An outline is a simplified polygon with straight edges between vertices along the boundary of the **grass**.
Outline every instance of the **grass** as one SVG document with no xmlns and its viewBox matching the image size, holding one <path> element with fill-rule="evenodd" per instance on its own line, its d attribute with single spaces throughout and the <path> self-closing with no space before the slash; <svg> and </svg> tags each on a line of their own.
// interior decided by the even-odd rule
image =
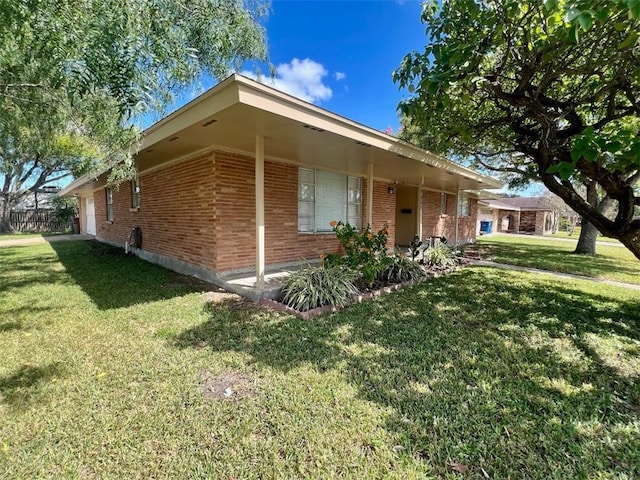
<svg viewBox="0 0 640 480">
<path fill-rule="evenodd" d="M 549 277 L 474 267 L 307 323 L 228 297 L 214 303 L 204 301 L 217 293 L 204 292 L 200 284 L 93 242 L 59 242 L 48 245 L 0 249 L 0 478 L 487 478 L 565 479 L 570 478 L 638 478 L 640 472 L 640 292 L 584 282 L 561 282 Z M 206 398 L 201 391 L 203 378 L 226 374 L 248 379 L 247 395 L 236 400 Z"/>
<path fill-rule="evenodd" d="M 569 234 L 566 229 L 561 229 L 559 230 L 555 233 L 551 235 L 551 237 L 556 238 L 566 238 L 573 239 L 577 241 L 580 235 L 581 227 L 577 226 L 574 230 L 572 235 L 569 235 Z"/>
<path fill-rule="evenodd" d="M 640 261 L 626 248 L 617 246 L 597 245 L 595 256 L 580 255 L 572 253 L 575 248 L 575 243 L 560 240 L 538 239 L 525 236 L 497 236 L 478 238 L 478 243 L 492 260 L 496 262 L 548 270 L 565 273 L 569 273 L 635 284 L 640 284 Z"/>
<path fill-rule="evenodd" d="M 573 234 L 570 236 L 566 230 L 559 230 L 554 234 L 551 235 L 550 238 L 563 238 L 575 240 L 577 242 L 580 236 L 581 228 L 580 226 L 576 226 L 574 230 Z M 620 244 L 620 241 L 614 238 L 606 237 L 599 233 L 598 234 L 597 241 L 599 242 L 616 243 Z"/>
</svg>

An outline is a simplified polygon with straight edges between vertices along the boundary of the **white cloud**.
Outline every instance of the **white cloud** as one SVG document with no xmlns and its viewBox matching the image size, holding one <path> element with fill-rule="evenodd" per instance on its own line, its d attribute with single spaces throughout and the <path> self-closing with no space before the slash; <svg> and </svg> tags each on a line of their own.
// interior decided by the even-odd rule
<svg viewBox="0 0 640 480">
<path fill-rule="evenodd" d="M 335 76 L 336 81 L 344 80 L 346 77 L 346 73 L 342 72 L 335 72 L 334 76 Z"/>
<path fill-rule="evenodd" d="M 241 72 L 242 75 L 255 79 L 265 84 L 309 102 L 314 103 L 330 99 L 333 94 L 332 89 L 323 83 L 323 77 L 327 76 L 328 72 L 323 65 L 308 58 L 301 60 L 295 58 L 289 63 L 284 63 L 277 66 L 275 77 L 265 76 L 258 77 L 254 72 L 246 71 Z"/>
</svg>

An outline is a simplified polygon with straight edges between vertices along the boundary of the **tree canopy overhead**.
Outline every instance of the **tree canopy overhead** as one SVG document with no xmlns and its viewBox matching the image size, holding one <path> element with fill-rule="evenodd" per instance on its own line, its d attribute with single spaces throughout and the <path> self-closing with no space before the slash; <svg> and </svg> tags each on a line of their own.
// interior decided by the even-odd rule
<svg viewBox="0 0 640 480">
<path fill-rule="evenodd" d="M 634 218 L 634 208 L 640 201 L 634 187 L 640 179 L 640 0 L 517 1 L 499 0 L 484 2 L 469 0 L 452 0 L 424 4 L 422 16 L 428 38 L 425 51 L 409 53 L 394 74 L 394 80 L 413 94 L 398 106 L 405 122 L 405 138 L 438 152 L 471 158 L 486 168 L 510 173 L 513 183 L 537 179 L 606 235 L 620 239 L 640 259 L 640 219 Z M 576 181 L 598 185 L 614 205 L 615 214 L 609 218 L 575 188 Z"/>
<path fill-rule="evenodd" d="M 265 32 L 259 22 L 269 9 L 267 1 L 220 0 L 0 0 L 0 184 L 3 209 L 26 193 L 66 173 L 79 174 L 95 169 L 118 165 L 114 172 L 115 179 L 131 173 L 131 154 L 138 133 L 131 119 L 148 112 L 161 110 L 172 102 L 172 96 L 206 74 L 220 79 L 249 59 L 266 59 Z"/>
</svg>

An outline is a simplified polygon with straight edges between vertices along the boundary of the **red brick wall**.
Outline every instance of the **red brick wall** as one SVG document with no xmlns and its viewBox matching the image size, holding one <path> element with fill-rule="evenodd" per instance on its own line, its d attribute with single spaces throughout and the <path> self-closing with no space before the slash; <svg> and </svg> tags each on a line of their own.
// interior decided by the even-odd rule
<svg viewBox="0 0 640 480">
<path fill-rule="evenodd" d="M 177 259 L 182 261 L 215 269 L 214 203 L 213 186 L 214 166 L 212 156 L 208 155 L 181 162 L 147 174 L 142 173 L 139 180 L 141 203 L 138 211 L 131 210 L 131 186 L 128 181 L 113 189 L 113 222 L 106 222 L 106 200 L 104 188 L 95 192 L 96 232 L 98 238 L 124 244 L 133 226 L 141 227 L 142 234 L 142 249 Z"/>
<path fill-rule="evenodd" d="M 106 222 L 106 207 L 104 190 L 95 191 L 97 237 L 123 244 L 133 226 L 142 227 L 143 249 L 220 272 L 255 267 L 255 190 L 254 159 L 225 152 L 217 152 L 187 160 L 141 175 L 140 179 L 141 203 L 139 211 L 131 211 L 131 189 L 129 183 L 122 184 L 120 189 L 114 189 L 114 222 Z M 266 265 L 284 263 L 305 259 L 314 260 L 324 253 L 338 251 L 339 245 L 333 234 L 299 234 L 297 230 L 297 195 L 298 167 L 294 165 L 265 161 L 265 176 Z M 440 217 L 440 194 L 436 192 L 423 192 L 423 236 L 444 234 L 449 239 L 454 239 L 455 197 L 449 194 L 447 216 Z M 374 209 L 372 230 L 376 231 L 388 224 L 390 246 L 395 244 L 395 213 L 396 195 L 388 193 L 388 183 L 376 181 L 374 185 Z M 476 201 L 472 200 L 470 218 L 459 218 L 459 238 L 475 238 Z M 366 225 L 367 181 L 363 179 L 362 221 Z"/>
<path fill-rule="evenodd" d="M 251 268 L 255 266 L 255 190 L 254 159 L 223 152 L 216 152 L 216 234 L 218 250 L 217 270 L 221 272 L 242 268 Z M 266 265 L 298 261 L 302 259 L 317 260 L 321 254 L 339 251 L 339 245 L 333 233 L 321 234 L 299 234 L 297 225 L 298 207 L 298 167 L 294 165 L 265 161 L 265 221 Z M 389 245 L 393 245 L 395 230 L 395 195 L 387 194 L 387 184 L 383 182 L 374 182 L 374 229 L 379 230 L 386 220 L 389 225 Z M 363 205 L 366 205 L 366 181 L 363 181 Z M 366 207 L 363 207 L 363 223 L 366 223 Z"/>
<path fill-rule="evenodd" d="M 255 261 L 255 189 L 254 160 L 245 157 L 215 152 L 215 177 L 211 184 L 215 197 L 214 226 L 216 240 L 218 249 L 216 260 L 217 271 L 222 271 L 237 268 L 238 262 L 242 267 L 251 266 Z"/>
<path fill-rule="evenodd" d="M 396 224 L 395 220 L 396 210 L 396 193 L 388 193 L 389 184 L 386 182 L 374 181 L 373 190 L 373 212 L 371 230 L 375 233 L 381 229 L 385 223 L 388 225 L 388 247 L 391 248 L 395 245 L 395 230 Z M 367 180 L 363 178 L 362 187 L 362 197 L 363 209 L 362 218 L 363 228 L 367 227 Z"/>
<path fill-rule="evenodd" d="M 521 211 L 520 216 L 519 231 L 521 232 L 534 233 L 536 230 L 536 211 Z"/>
<path fill-rule="evenodd" d="M 441 205 L 441 196 L 440 192 L 428 191 L 423 191 L 422 200 L 422 218 L 423 228 L 422 237 L 435 236 L 444 236 L 449 239 L 453 239 L 453 228 L 449 233 L 450 227 L 454 226 L 454 218 L 456 206 L 455 201 L 455 196 L 451 195 L 447 195 L 447 211 L 446 215 L 441 215 L 440 211 Z"/>
<path fill-rule="evenodd" d="M 477 229 L 477 199 L 471 198 L 470 201 L 470 215 L 465 217 L 459 217 L 458 224 L 458 241 L 464 243 L 469 243 L 475 241 Z"/>
<path fill-rule="evenodd" d="M 223 152 L 216 152 L 216 176 L 215 187 L 217 207 L 215 225 L 218 249 L 217 270 L 221 272 L 243 268 L 251 268 L 255 266 L 255 188 L 254 159 Z M 265 224 L 266 264 L 286 263 L 304 259 L 315 260 L 323 253 L 337 250 L 338 244 L 333 234 L 307 235 L 299 235 L 297 229 L 297 198 L 298 166 L 265 161 Z"/>
<path fill-rule="evenodd" d="M 444 236 L 452 243 L 455 238 L 455 220 L 457 205 L 455 195 L 447 194 L 447 204 L 446 215 L 441 215 L 440 211 L 441 205 L 441 196 L 440 192 L 428 191 L 423 191 L 422 219 L 423 223 L 423 228 L 422 237 L 435 236 Z M 466 217 L 459 217 L 458 222 L 458 242 L 470 242 L 476 239 L 477 205 L 477 200 L 472 198 L 470 201 L 470 215 Z"/>
</svg>

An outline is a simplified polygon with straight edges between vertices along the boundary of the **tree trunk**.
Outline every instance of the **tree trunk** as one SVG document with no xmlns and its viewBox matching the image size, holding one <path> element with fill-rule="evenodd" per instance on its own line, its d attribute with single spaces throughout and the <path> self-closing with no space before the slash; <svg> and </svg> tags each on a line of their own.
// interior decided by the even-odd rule
<svg viewBox="0 0 640 480">
<path fill-rule="evenodd" d="M 640 229 L 636 229 L 635 231 L 631 231 L 619 237 L 619 239 L 640 261 Z"/>
<path fill-rule="evenodd" d="M 10 223 L 10 204 L 6 198 L 0 200 L 1 204 L 0 213 L 0 232 L 12 232 L 13 230 Z"/>
<path fill-rule="evenodd" d="M 596 255 L 596 241 L 599 232 L 593 224 L 583 218 L 579 239 L 574 253 L 589 255 Z"/>
<path fill-rule="evenodd" d="M 578 242 L 574 253 L 579 254 L 592 255 L 596 255 L 596 242 L 598 234 L 597 228 L 582 216 L 582 226 Z M 586 199 L 589 204 L 595 208 L 598 208 L 599 200 L 599 196 L 596 182 L 590 182 L 585 184 L 586 190 Z"/>
</svg>

